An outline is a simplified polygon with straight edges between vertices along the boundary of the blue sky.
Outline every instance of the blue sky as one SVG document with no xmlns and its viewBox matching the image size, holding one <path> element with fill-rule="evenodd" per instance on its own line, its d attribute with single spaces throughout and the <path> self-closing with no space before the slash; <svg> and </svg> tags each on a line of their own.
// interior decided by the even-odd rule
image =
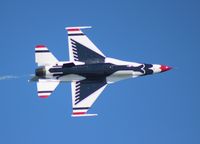
<svg viewBox="0 0 200 144">
<path fill-rule="evenodd" d="M 1 80 L 0 85 L 1 92 L 0 97 L 0 143 L 9 144 L 36 144 L 44 143 L 53 144 L 57 143 L 90 144 L 112 143 L 119 144 L 123 143 L 152 144 L 199 144 L 200 142 L 200 99 L 199 84 L 200 78 L 199 73 L 200 69 L 199 65 L 200 43 L 200 11 L 199 7 L 200 3 L 198 0 L 151 0 L 103 1 L 86 0 L 84 1 L 74 1 L 62 0 L 58 1 L 40 0 L 29 1 L 25 0 L 0 0 L 0 46 L 1 50 L 0 65 L 0 76 L 11 75 L 26 75 L 34 73 L 35 66 L 34 59 L 34 46 L 38 44 L 43 44 L 48 46 L 58 59 L 63 60 L 68 60 L 67 35 L 64 29 L 67 26 L 81 26 L 90 25 L 94 28 L 84 31 L 97 46 L 102 50 L 105 55 L 125 60 L 140 62 L 166 64 L 175 68 L 171 71 L 160 74 L 134 79 L 130 79 L 108 86 L 91 109 L 91 113 L 98 113 L 98 117 L 82 118 L 71 118 L 71 98 L 70 83 L 60 85 L 49 99 L 39 99 L 37 96 L 35 83 L 27 83 L 28 77 L 23 77 L 19 79 Z"/>
</svg>

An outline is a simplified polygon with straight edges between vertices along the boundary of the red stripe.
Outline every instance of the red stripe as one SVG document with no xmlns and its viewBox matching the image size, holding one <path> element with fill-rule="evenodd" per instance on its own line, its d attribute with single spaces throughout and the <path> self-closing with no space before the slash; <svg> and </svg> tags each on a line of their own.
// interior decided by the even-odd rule
<svg viewBox="0 0 200 144">
<path fill-rule="evenodd" d="M 80 29 L 78 28 L 71 28 L 66 30 L 70 31 L 80 31 Z"/>
<path fill-rule="evenodd" d="M 43 48 L 47 46 L 41 45 L 37 45 L 36 48 Z"/>
<path fill-rule="evenodd" d="M 73 112 L 73 115 L 79 115 L 86 114 L 86 112 Z"/>
<path fill-rule="evenodd" d="M 41 98 L 48 98 L 48 95 L 44 95 L 42 96 L 38 96 Z"/>
</svg>

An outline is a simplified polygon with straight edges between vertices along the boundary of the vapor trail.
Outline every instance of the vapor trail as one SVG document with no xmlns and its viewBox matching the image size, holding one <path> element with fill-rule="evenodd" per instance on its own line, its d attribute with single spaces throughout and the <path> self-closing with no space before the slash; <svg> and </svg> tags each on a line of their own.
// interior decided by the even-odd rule
<svg viewBox="0 0 200 144">
<path fill-rule="evenodd" d="M 0 80 L 5 80 L 14 79 L 18 79 L 19 77 L 20 76 L 7 75 L 3 76 L 0 76 Z"/>
<path fill-rule="evenodd" d="M 18 76 L 14 75 L 8 75 L 0 76 L 0 82 L 2 80 L 6 80 L 17 79 L 25 77 L 31 77 L 35 75 L 33 74 L 29 74 L 27 75 Z"/>
</svg>

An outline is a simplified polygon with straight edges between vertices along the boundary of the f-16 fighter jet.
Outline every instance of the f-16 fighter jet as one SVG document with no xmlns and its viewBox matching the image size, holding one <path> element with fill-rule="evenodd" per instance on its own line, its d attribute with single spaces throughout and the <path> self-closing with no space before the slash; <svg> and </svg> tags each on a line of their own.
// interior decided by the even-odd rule
<svg viewBox="0 0 200 144">
<path fill-rule="evenodd" d="M 35 48 L 35 61 L 39 67 L 35 71 L 35 75 L 30 81 L 37 81 L 37 90 L 39 98 L 48 98 L 56 88 L 60 82 L 71 82 L 72 100 L 72 105 L 73 109 L 72 114 L 73 117 L 88 116 L 94 116 L 98 114 L 89 114 L 88 111 L 104 89 L 109 84 L 122 80 L 129 78 L 135 78 L 141 76 L 153 74 L 167 71 L 171 69 L 171 67 L 163 65 L 155 64 L 148 64 L 124 61 L 108 57 L 105 56 L 81 30 L 83 29 L 92 27 L 67 27 L 68 37 L 69 54 L 70 60 L 68 61 L 60 61 L 50 52 L 46 46 L 42 45 L 37 45 Z"/>
</svg>

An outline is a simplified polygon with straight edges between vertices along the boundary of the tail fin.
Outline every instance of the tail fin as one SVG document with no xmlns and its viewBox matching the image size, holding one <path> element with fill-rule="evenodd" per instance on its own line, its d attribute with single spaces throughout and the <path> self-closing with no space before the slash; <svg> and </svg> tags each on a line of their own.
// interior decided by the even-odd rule
<svg viewBox="0 0 200 144">
<path fill-rule="evenodd" d="M 35 61 L 38 65 L 39 66 L 47 65 L 57 63 L 58 61 L 54 55 L 50 52 L 46 46 L 42 45 L 37 45 L 35 48 Z"/>
</svg>

